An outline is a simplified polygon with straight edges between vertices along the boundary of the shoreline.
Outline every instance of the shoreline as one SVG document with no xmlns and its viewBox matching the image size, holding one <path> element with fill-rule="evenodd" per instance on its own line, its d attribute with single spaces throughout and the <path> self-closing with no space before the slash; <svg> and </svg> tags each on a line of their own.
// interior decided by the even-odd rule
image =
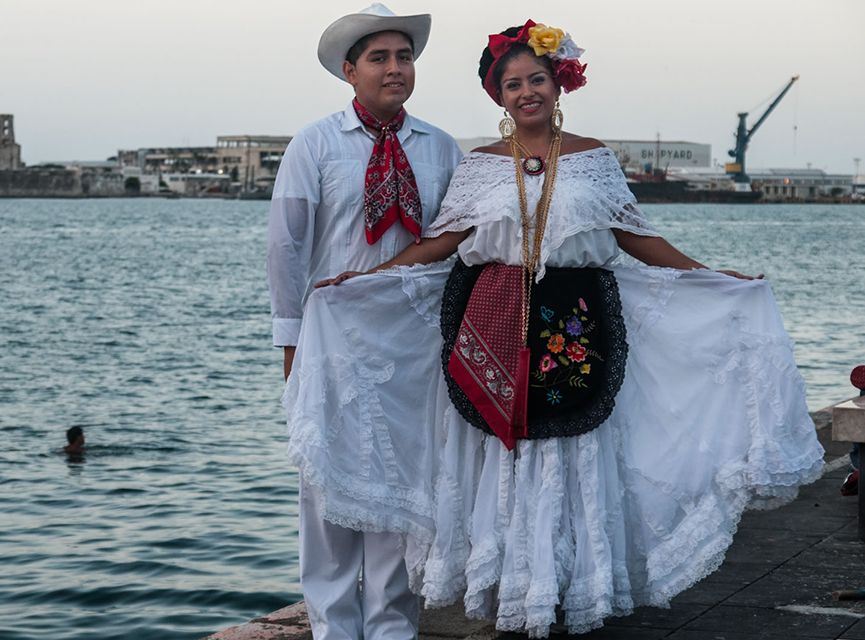
<svg viewBox="0 0 865 640">
<path fill-rule="evenodd" d="M 46 199 L 58 200 L 65 199 L 74 200 L 93 199 L 97 200 L 114 199 L 142 199 L 152 198 L 202 200 L 269 200 L 269 198 L 255 198 L 243 197 L 239 194 L 210 194 L 198 196 L 189 196 L 175 192 L 167 193 L 156 193 L 124 194 L 82 194 L 78 195 L 68 194 L 43 193 L 35 194 L 0 194 L 0 201 L 7 200 Z M 714 200 L 710 197 L 705 199 L 697 198 L 685 200 L 680 200 L 645 197 L 638 199 L 638 204 L 698 204 L 747 205 L 842 205 L 865 206 L 865 200 L 854 200 L 850 198 L 793 199 L 759 199 L 745 202 Z"/>
</svg>

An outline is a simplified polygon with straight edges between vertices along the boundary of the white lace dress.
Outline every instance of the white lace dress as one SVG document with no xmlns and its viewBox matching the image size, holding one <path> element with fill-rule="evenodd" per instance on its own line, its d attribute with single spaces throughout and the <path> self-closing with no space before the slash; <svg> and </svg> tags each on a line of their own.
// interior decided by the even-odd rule
<svg viewBox="0 0 865 640">
<path fill-rule="evenodd" d="M 627 614 L 640 605 L 667 606 L 670 599 L 719 567 L 745 507 L 770 508 L 795 497 L 799 485 L 819 478 L 823 454 L 805 403 L 805 391 L 768 282 L 736 280 L 716 273 L 618 265 L 613 227 L 644 235 L 658 235 L 637 208 L 611 151 L 603 149 L 562 156 L 542 249 L 545 266 L 603 266 L 615 271 L 630 345 L 625 376 L 612 416 L 596 430 L 578 437 L 521 441 L 510 453 L 500 441 L 467 424 L 449 402 L 441 370 L 438 311 L 450 264 L 399 268 L 317 291 L 308 302 L 295 367 L 285 391 L 291 458 L 326 499 L 325 518 L 354 528 L 399 531 L 406 536 L 406 557 L 413 584 L 431 606 L 444 606 L 463 596 L 468 616 L 496 617 L 498 627 L 545 638 L 559 605 L 573 634 L 599 627 L 606 616 Z M 426 234 L 475 228 L 458 249 L 464 262 L 521 264 L 521 227 L 512 159 L 471 152 L 456 171 L 438 217 Z M 530 211 L 540 196 L 541 177 L 526 180 Z"/>
</svg>

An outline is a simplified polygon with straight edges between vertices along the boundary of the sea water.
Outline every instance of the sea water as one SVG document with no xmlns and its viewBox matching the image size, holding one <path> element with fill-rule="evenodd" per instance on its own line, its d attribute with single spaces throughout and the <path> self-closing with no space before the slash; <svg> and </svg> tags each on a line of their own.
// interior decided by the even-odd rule
<svg viewBox="0 0 865 640">
<path fill-rule="evenodd" d="M 272 347 L 265 267 L 268 203 L 255 201 L 109 199 L 101 200 L 0 200 L 0 595 L 0 639 L 18 639 L 199 638 L 301 599 L 297 554 L 297 477 L 286 461 L 282 391 L 282 354 Z M 681 250 L 711 267 L 766 274 L 777 297 L 814 410 L 855 394 L 849 382 L 850 369 L 865 362 L 865 205 L 654 205 L 643 207 L 661 232 Z M 88 444 L 84 456 L 63 455 L 66 428 L 82 425 Z"/>
</svg>

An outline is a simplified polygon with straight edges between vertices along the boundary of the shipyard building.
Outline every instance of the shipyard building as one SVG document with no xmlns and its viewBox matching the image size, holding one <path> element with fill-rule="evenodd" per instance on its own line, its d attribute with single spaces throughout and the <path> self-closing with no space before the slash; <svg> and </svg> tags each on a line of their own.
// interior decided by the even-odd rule
<svg viewBox="0 0 865 640">
<path fill-rule="evenodd" d="M 626 174 L 642 174 L 649 173 L 653 170 L 667 171 L 671 169 L 689 169 L 708 168 L 712 166 L 711 145 L 680 141 L 641 141 L 619 140 L 603 140 L 604 144 L 609 147 L 615 152 L 618 162 Z"/>
</svg>

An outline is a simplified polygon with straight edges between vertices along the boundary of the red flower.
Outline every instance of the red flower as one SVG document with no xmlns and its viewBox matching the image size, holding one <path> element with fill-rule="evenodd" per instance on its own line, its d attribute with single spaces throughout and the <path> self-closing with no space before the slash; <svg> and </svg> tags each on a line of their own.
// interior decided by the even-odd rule
<svg viewBox="0 0 865 640">
<path fill-rule="evenodd" d="M 577 60 L 563 59 L 554 60 L 554 79 L 564 91 L 566 93 L 573 91 L 585 85 L 587 80 L 583 74 L 588 64 L 581 65 Z"/>
<path fill-rule="evenodd" d="M 586 357 L 587 350 L 576 342 L 569 344 L 566 348 L 566 355 L 571 361 L 576 362 L 582 362 Z"/>
</svg>

